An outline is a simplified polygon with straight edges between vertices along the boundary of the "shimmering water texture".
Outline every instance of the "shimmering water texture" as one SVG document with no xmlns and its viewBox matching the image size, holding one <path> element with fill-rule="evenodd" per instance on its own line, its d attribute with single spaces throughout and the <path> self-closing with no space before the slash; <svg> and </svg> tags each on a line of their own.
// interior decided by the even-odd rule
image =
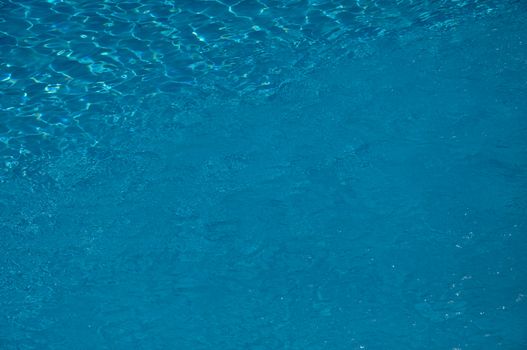
<svg viewBox="0 0 527 350">
<path fill-rule="evenodd" d="M 360 43 L 391 34 L 401 36 L 427 28 L 437 31 L 447 29 L 468 18 L 478 17 L 494 11 L 503 2 L 457 1 L 392 1 L 292 0 L 203 1 L 199 0 L 134 2 L 108 1 L 8 1 L 0 2 L 0 109 L 2 116 L 0 127 L 0 155 L 3 170 L 18 166 L 20 159 L 32 154 L 43 155 L 60 152 L 69 147 L 83 147 L 96 144 L 102 140 L 101 130 L 135 117 L 138 102 L 148 94 L 180 93 L 182 89 L 192 88 L 204 92 L 219 90 L 236 96 L 257 92 L 270 96 L 284 84 L 304 74 L 322 61 L 350 55 L 361 55 Z"/>
<path fill-rule="evenodd" d="M 527 2 L 511 0 L 381 0 L 121 1 L 0 1 L 0 350 L 133 349 L 366 350 L 527 350 Z"/>
</svg>

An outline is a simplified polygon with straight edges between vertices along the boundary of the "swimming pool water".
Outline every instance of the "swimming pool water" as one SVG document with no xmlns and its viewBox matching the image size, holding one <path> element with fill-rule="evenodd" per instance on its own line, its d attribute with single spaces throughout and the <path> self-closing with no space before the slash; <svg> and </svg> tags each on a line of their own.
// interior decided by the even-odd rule
<svg viewBox="0 0 527 350">
<path fill-rule="evenodd" d="M 0 349 L 527 349 L 527 27 L 527 7 L 524 1 L 439 0 L 435 1 L 311 0 L 75 1 L 0 1 Z"/>
</svg>

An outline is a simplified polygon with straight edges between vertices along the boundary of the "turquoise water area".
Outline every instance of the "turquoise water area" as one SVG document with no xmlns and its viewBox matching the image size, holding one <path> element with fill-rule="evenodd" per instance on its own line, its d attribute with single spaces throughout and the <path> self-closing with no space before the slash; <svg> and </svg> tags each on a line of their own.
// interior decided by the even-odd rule
<svg viewBox="0 0 527 350">
<path fill-rule="evenodd" d="M 24 1 L 0 0 L 0 349 L 368 349 L 527 350 L 527 2 L 510 0 L 281 0 Z"/>
</svg>

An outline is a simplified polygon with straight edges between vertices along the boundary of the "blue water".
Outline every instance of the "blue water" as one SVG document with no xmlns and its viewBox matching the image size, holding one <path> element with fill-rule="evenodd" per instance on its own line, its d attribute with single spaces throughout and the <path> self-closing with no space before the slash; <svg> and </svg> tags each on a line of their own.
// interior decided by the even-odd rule
<svg viewBox="0 0 527 350">
<path fill-rule="evenodd" d="M 527 2 L 510 0 L 244 0 L 120 1 L 0 0 L 0 349 L 435 349 L 456 350 L 527 349 Z"/>
</svg>

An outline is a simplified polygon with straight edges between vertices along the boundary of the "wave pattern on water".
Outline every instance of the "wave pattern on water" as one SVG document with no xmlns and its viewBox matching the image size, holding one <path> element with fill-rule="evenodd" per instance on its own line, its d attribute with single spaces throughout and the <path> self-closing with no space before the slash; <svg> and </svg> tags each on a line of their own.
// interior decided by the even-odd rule
<svg viewBox="0 0 527 350">
<path fill-rule="evenodd" d="M 385 1 L 359 0 L 354 1 L 334 0 L 223 0 L 152 1 L 148 3 L 108 0 L 100 2 L 47 0 L 22 2 L 7 1 L 0 4 L 0 175 L 15 167 L 26 157 L 49 156 L 74 147 L 91 147 L 99 142 L 103 131 L 126 122 L 133 125 L 138 106 L 144 97 L 154 94 L 178 94 L 188 90 L 206 94 L 220 92 L 230 97 L 254 95 L 262 97 L 272 95 L 283 84 L 305 74 L 324 62 L 360 54 L 360 43 L 390 35 L 402 36 L 420 29 L 447 30 L 454 27 L 464 18 L 487 15 L 505 2 L 469 0 L 415 1 L 411 0 Z"/>
</svg>

